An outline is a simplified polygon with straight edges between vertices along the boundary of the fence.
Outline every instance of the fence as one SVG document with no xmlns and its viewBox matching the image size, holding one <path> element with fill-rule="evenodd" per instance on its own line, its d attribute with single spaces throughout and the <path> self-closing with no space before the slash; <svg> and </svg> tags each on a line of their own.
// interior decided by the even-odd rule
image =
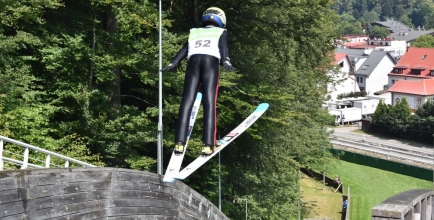
<svg viewBox="0 0 434 220">
<path fill-rule="evenodd" d="M 351 152 L 347 151 L 344 151 L 344 155 L 340 157 L 340 159 L 349 162 L 367 166 L 376 168 L 405 175 L 429 181 L 433 181 L 433 170 L 428 169 L 409 165 L 393 161 L 369 156 Z M 334 155 L 343 150 L 333 149 L 331 151 Z"/>
<path fill-rule="evenodd" d="M 52 163 L 52 157 L 56 158 L 56 160 L 63 161 L 63 167 L 68 167 L 72 163 L 85 167 L 95 167 L 97 166 L 87 163 L 53 152 L 25 143 L 6 137 L 0 135 L 0 171 L 7 169 L 12 169 L 17 168 L 21 169 L 40 168 L 58 167 L 62 167 L 62 166 Z M 5 143 L 9 143 L 8 146 L 14 147 L 14 151 L 7 150 Z M 5 162 L 11 164 L 10 166 L 5 166 Z M 44 161 L 39 160 L 40 156 L 44 158 Z M 15 153 L 20 150 L 23 153 Z M 36 157 L 32 157 L 32 155 L 37 155 Z"/>
</svg>

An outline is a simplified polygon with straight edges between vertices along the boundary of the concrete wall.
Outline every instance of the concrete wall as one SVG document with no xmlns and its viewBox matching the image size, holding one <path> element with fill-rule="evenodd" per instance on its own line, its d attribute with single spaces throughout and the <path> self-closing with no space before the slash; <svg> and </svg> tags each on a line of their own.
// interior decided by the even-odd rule
<svg viewBox="0 0 434 220">
<path fill-rule="evenodd" d="M 390 220 L 394 219 L 407 220 L 430 220 L 434 219 L 433 198 L 434 194 L 434 190 L 420 189 L 414 189 L 416 190 L 411 190 L 398 194 L 387 199 L 380 204 L 372 208 L 372 220 Z"/>
<path fill-rule="evenodd" d="M 167 220 L 174 219 L 229 219 L 205 198 L 179 180 L 172 184 L 164 183 L 161 176 L 153 173 L 124 169 L 110 168 L 67 168 L 65 169 L 39 169 L 4 171 L 0 172 L 0 219 L 4 220 L 21 219 L 33 219 L 37 220 L 46 219 L 135 219 L 163 219 Z"/>
</svg>

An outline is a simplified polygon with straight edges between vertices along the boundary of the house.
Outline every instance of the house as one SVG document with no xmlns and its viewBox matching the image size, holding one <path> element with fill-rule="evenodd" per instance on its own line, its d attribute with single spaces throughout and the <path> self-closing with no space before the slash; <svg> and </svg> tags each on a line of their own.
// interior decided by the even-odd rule
<svg viewBox="0 0 434 220">
<path fill-rule="evenodd" d="M 434 34 L 434 30 L 425 30 L 424 26 L 415 28 L 409 27 L 406 25 L 398 21 L 394 21 L 393 19 L 388 19 L 388 20 L 380 22 L 373 22 L 372 21 L 371 26 L 378 26 L 388 28 L 391 33 L 390 36 L 392 40 L 399 40 L 407 42 L 409 47 L 411 41 L 413 41 L 422 35 L 433 34 Z"/>
<path fill-rule="evenodd" d="M 392 105 L 394 105 L 405 97 L 409 104 L 410 108 L 414 111 L 420 106 L 428 101 L 432 101 L 434 98 L 434 78 L 432 79 L 423 79 L 419 81 L 415 81 L 399 80 L 388 90 L 391 94 L 392 98 Z"/>
<path fill-rule="evenodd" d="M 363 42 L 363 43 L 369 39 L 369 35 L 350 35 L 348 36 L 343 36 L 342 38 L 346 39 L 346 42 L 352 43 L 355 42 Z"/>
<path fill-rule="evenodd" d="M 354 70 L 357 70 L 361 65 L 368 57 L 368 56 L 371 51 L 367 50 L 355 49 L 342 48 L 342 47 L 336 49 L 336 53 L 347 54 L 349 58 Z"/>
<path fill-rule="evenodd" d="M 388 81 L 388 74 L 392 70 L 396 63 L 395 59 L 386 51 L 377 50 L 373 50 L 368 57 L 354 73 L 354 76 L 356 79 L 357 84 L 361 91 L 365 91 L 369 95 L 382 90 L 387 89 Z"/>
<path fill-rule="evenodd" d="M 396 64 L 392 70 L 388 75 L 388 87 L 391 88 L 396 82 L 401 80 L 414 81 L 419 81 L 423 79 L 434 79 L 434 48 L 417 48 L 409 47 L 406 53 L 402 57 Z"/>
<path fill-rule="evenodd" d="M 331 100 L 336 100 L 340 94 L 348 94 L 352 92 L 360 92 L 354 77 L 352 74 L 353 70 L 353 66 L 351 64 L 350 59 L 347 54 L 343 53 L 335 53 L 335 60 L 334 64 L 338 67 L 339 73 L 335 74 L 331 77 L 333 82 L 327 85 L 327 90 Z"/>
<path fill-rule="evenodd" d="M 371 52 L 369 51 L 377 50 L 388 51 L 390 55 L 396 59 L 397 60 L 399 60 L 406 51 L 407 49 L 407 42 L 402 40 L 393 40 L 389 37 L 385 38 L 380 38 L 368 39 L 363 42 L 345 43 L 340 46 L 340 48 L 356 49 L 363 50 L 364 50 L 367 55 Z"/>
</svg>

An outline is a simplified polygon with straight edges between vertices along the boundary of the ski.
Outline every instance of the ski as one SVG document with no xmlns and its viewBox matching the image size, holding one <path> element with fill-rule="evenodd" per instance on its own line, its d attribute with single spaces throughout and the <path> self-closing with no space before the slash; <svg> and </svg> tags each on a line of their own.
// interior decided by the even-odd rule
<svg viewBox="0 0 434 220">
<path fill-rule="evenodd" d="M 173 151 L 172 155 L 165 173 L 163 180 L 163 182 L 173 182 L 176 180 L 172 177 L 176 174 L 179 173 L 180 167 L 181 167 L 184 156 L 187 149 L 188 142 L 190 138 L 196 118 L 198 114 L 200 105 L 201 104 L 202 94 L 198 92 L 193 106 L 190 118 L 189 125 L 189 130 L 184 148 L 184 150 L 182 154 L 177 154 Z"/>
<path fill-rule="evenodd" d="M 238 126 L 217 142 L 222 144 L 217 148 L 215 150 L 212 155 L 206 156 L 202 156 L 202 155 L 197 158 L 181 171 L 173 177 L 176 179 L 183 180 L 186 178 L 199 168 L 219 152 L 222 150 L 230 143 L 234 140 L 241 134 L 249 128 L 257 119 L 261 117 L 264 112 L 268 109 L 269 105 L 268 103 L 261 103 L 256 109 L 253 113 L 252 113 Z"/>
</svg>

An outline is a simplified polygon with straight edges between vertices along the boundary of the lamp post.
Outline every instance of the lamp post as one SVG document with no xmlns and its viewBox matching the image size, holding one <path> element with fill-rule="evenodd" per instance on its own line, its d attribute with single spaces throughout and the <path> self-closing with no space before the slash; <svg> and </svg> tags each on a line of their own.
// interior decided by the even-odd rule
<svg viewBox="0 0 434 220">
<path fill-rule="evenodd" d="M 248 214 L 247 203 L 247 199 L 237 198 L 236 197 L 233 201 L 233 203 L 236 203 L 237 200 L 244 200 L 245 202 L 245 212 L 246 220 L 248 219 Z"/>
<path fill-rule="evenodd" d="M 162 147 L 163 137 L 162 113 L 162 74 L 160 70 L 159 73 L 159 115 L 158 120 L 159 118 L 158 127 L 158 136 L 157 157 L 157 173 L 162 176 L 163 170 L 162 151 L 163 151 Z M 161 0 L 159 0 L 159 70 L 163 69 L 162 68 L 162 16 L 161 11 L 162 5 Z"/>
</svg>

